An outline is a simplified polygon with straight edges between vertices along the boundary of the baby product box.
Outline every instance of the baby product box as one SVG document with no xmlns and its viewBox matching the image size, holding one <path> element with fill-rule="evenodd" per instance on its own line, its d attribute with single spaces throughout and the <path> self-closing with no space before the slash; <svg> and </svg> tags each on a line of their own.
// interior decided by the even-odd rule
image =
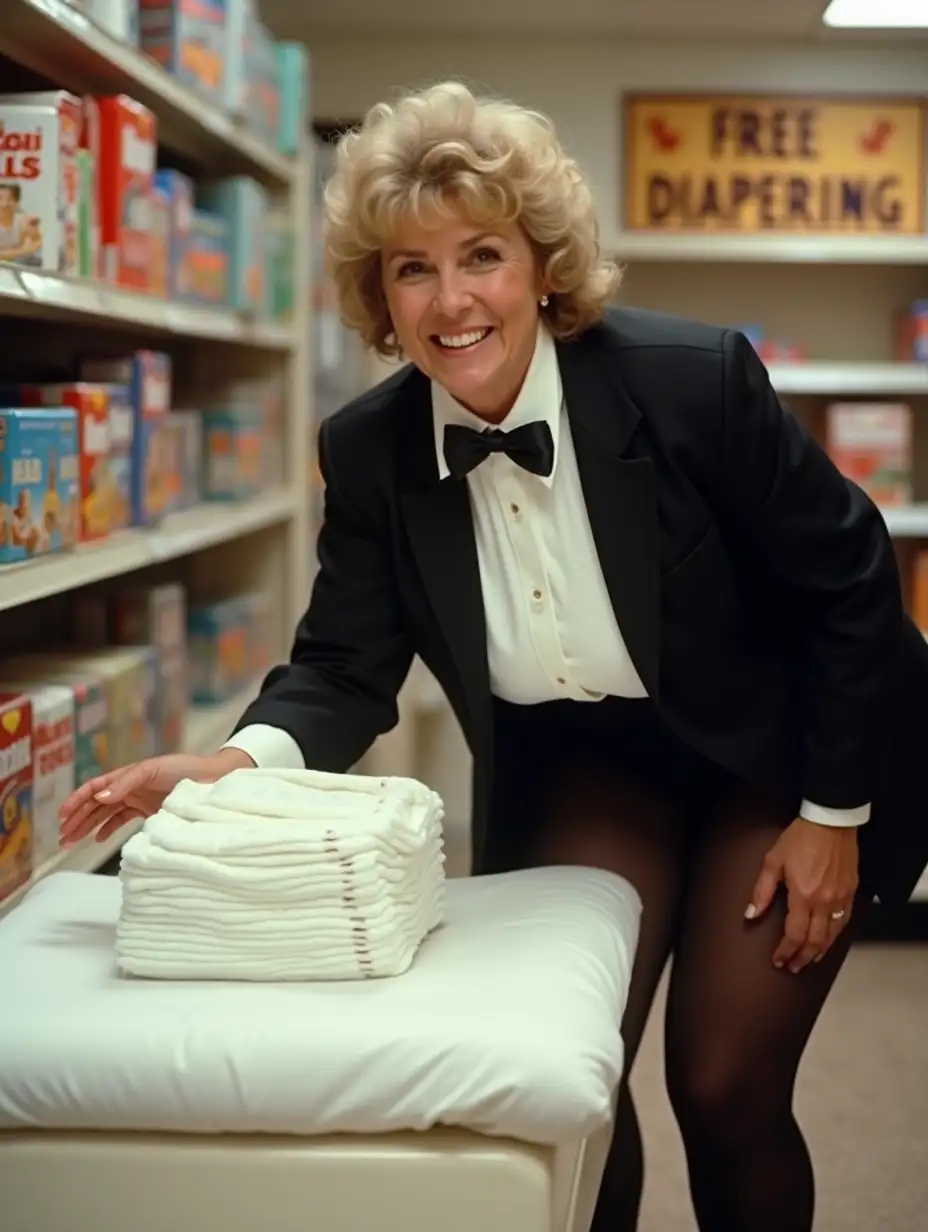
<svg viewBox="0 0 928 1232">
<path fill-rule="evenodd" d="M 308 100 L 309 58 L 306 48 L 301 44 L 293 42 L 280 42 L 275 47 L 279 106 L 277 148 L 281 153 L 292 156 L 297 155 L 306 125 L 309 107 Z"/>
<path fill-rule="evenodd" d="M 153 649 L 149 647 L 49 651 L 41 656 L 42 673 L 51 672 L 68 677 L 78 671 L 84 680 L 96 686 L 99 696 L 105 700 L 106 716 L 106 769 L 112 769 L 147 757 L 153 744 L 153 719 L 155 662 Z M 76 720 L 80 731 L 80 713 Z"/>
<path fill-rule="evenodd" d="M 134 416 L 130 387 L 124 384 L 104 383 L 100 385 L 107 394 L 110 431 L 110 451 L 109 468 L 111 488 L 110 530 L 115 531 L 128 528 L 135 524 L 133 513 L 133 498 Z"/>
<path fill-rule="evenodd" d="M 79 203 L 77 158 L 80 138 L 81 108 L 80 99 L 63 91 L 0 96 L 0 259 L 25 267 L 69 274 L 79 273 L 78 233 Z"/>
<path fill-rule="evenodd" d="M 0 409 L 0 563 L 10 563 L 69 548 L 76 543 L 79 515 L 78 438 L 76 417 L 73 410 Z"/>
<path fill-rule="evenodd" d="M 156 193 L 163 195 L 167 211 L 167 232 L 168 254 L 166 296 L 177 299 L 188 299 L 191 293 L 190 251 L 194 196 L 193 182 L 190 178 L 175 170 L 163 169 L 157 172 L 155 178 Z"/>
<path fill-rule="evenodd" d="M 235 117 L 241 117 L 247 114 L 249 99 L 249 84 L 247 74 L 247 48 L 252 23 L 255 19 L 253 0 L 226 0 L 226 25 L 225 68 L 223 88 L 223 104 L 226 110 Z"/>
<path fill-rule="evenodd" d="M 264 313 L 267 299 L 266 282 L 265 234 L 269 203 L 268 193 L 258 182 L 246 176 L 237 176 L 203 187 L 200 191 L 200 205 L 223 218 L 228 228 L 229 260 L 228 303 L 237 310 L 257 315 Z"/>
<path fill-rule="evenodd" d="M 186 293 L 181 292 L 181 297 L 205 305 L 226 305 L 229 295 L 229 271 L 230 267 L 229 226 L 223 218 L 208 211 L 197 209 L 192 212 L 187 256 L 189 285 Z"/>
<path fill-rule="evenodd" d="M 249 93 L 246 111 L 246 119 L 249 126 L 257 135 L 271 144 L 276 145 L 280 120 L 280 104 L 275 40 L 254 10 L 246 17 L 245 70 Z"/>
<path fill-rule="evenodd" d="M 294 303 L 294 280 L 297 263 L 294 236 L 290 220 L 285 211 L 272 210 L 268 215 L 265 236 L 267 275 L 267 313 L 272 320 L 286 319 L 292 315 Z"/>
<path fill-rule="evenodd" d="M 249 635 L 242 604 L 238 598 L 193 605 L 188 612 L 188 650 L 190 666 L 190 699 L 193 704 L 217 704 L 229 699 L 249 682 Z"/>
<path fill-rule="evenodd" d="M 0 693 L 0 902 L 29 881 L 33 867 L 33 771 L 32 716 L 29 700 L 21 691 Z"/>
<path fill-rule="evenodd" d="M 169 410 L 171 400 L 172 366 L 170 356 L 162 352 L 140 350 L 133 354 L 117 357 L 84 358 L 79 365 L 81 380 L 127 386 L 133 419 L 130 479 L 131 483 L 131 524 L 135 526 L 150 526 L 165 514 L 166 486 L 157 428 L 164 420 Z"/>
<path fill-rule="evenodd" d="M 82 100 L 63 91 L 0 96 L 0 259 L 24 267 L 74 275 L 79 274 L 79 181 L 78 158 L 82 121 Z"/>
<path fill-rule="evenodd" d="M 241 500 L 256 495 L 263 486 L 262 416 L 260 407 L 253 404 L 210 407 L 203 414 L 203 496 L 205 500 Z"/>
<path fill-rule="evenodd" d="M 227 44 L 226 21 L 226 0 L 139 0 L 139 35 L 141 49 L 187 86 L 210 101 L 219 104 L 223 101 L 225 67 Z"/>
<path fill-rule="evenodd" d="M 925 636 L 928 637 L 928 550 L 921 548 L 915 554 L 912 565 L 912 589 L 910 606 L 912 619 Z"/>
<path fill-rule="evenodd" d="M 4 679 L 17 682 L 19 690 L 45 685 L 63 685 L 69 688 L 73 697 L 75 741 L 74 745 L 75 785 L 79 786 L 111 768 L 108 745 L 109 721 L 106 698 L 100 683 L 82 664 L 79 652 L 53 652 L 22 654 L 0 665 L 0 672 Z"/>
<path fill-rule="evenodd" d="M 247 638 L 245 680 L 256 678 L 266 672 L 270 665 L 272 656 L 274 621 L 274 605 L 270 594 L 262 589 L 243 595 L 241 599 Z"/>
<path fill-rule="evenodd" d="M 152 214 L 151 205 L 157 147 L 157 128 L 155 116 L 149 109 L 124 94 L 99 98 L 100 126 L 100 171 L 98 181 L 103 277 L 115 285 L 140 291 L 148 291 L 152 246 Z"/>
<path fill-rule="evenodd" d="M 24 386 L 22 392 L 24 403 L 29 406 L 54 407 L 71 407 L 77 413 L 79 451 L 79 503 L 80 509 L 79 536 L 81 541 L 89 541 L 107 537 L 112 525 L 113 493 L 110 460 L 111 445 L 108 395 L 104 386 L 94 383 L 79 382 L 66 385 Z"/>
<path fill-rule="evenodd" d="M 37 683 L 5 684 L 0 681 L 0 693 L 21 692 L 28 698 L 32 713 L 33 751 L 33 867 L 38 868 L 59 851 L 59 809 L 75 788 L 75 707 L 73 691 L 65 685 Z"/>
<path fill-rule="evenodd" d="M 150 293 L 161 298 L 168 298 L 170 293 L 171 276 L 170 271 L 171 249 L 170 238 L 170 202 L 167 194 L 157 181 L 153 184 L 151 199 L 151 248 L 148 287 Z"/>
<path fill-rule="evenodd" d="M 173 509 L 189 509 L 203 500 L 203 422 L 201 412 L 193 410 L 176 410 L 171 417 L 176 435 L 177 480 L 173 497 Z"/>
<path fill-rule="evenodd" d="M 827 451 L 841 472 L 864 489 L 879 506 L 895 506 L 910 503 L 912 496 L 912 421 L 911 408 L 901 404 L 855 403 L 833 403 L 826 408 Z"/>
</svg>

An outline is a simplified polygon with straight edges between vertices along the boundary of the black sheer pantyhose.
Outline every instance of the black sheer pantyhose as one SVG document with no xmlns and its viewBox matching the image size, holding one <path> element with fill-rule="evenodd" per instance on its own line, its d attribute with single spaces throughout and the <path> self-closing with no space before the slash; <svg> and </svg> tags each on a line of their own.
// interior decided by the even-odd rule
<svg viewBox="0 0 928 1232">
<path fill-rule="evenodd" d="M 794 974 L 773 968 L 771 959 L 782 931 L 786 908 L 778 899 L 763 920 L 747 922 L 743 914 L 765 854 L 791 816 L 754 793 L 731 784 L 712 799 L 709 813 L 696 818 L 686 812 L 685 793 L 662 790 L 658 778 L 643 779 L 608 764 L 590 748 L 536 748 L 535 766 L 546 766 L 528 813 L 535 812 L 531 832 L 510 829 L 509 851 L 496 853 L 495 867 L 564 863 L 604 867 L 626 876 L 641 894 L 644 910 L 628 1006 L 623 1022 L 627 1082 L 662 972 L 672 955 L 665 1030 L 667 1087 L 683 1139 L 699 1232 L 811 1232 L 815 1189 L 809 1154 L 792 1110 L 795 1079 L 805 1045 L 865 908 L 862 895 L 849 926 L 823 961 Z M 613 1143 L 601 1190 L 593 1232 L 635 1232 L 643 1179 L 642 1143 L 633 1102 L 627 1086 L 621 1091 Z M 513 791 L 527 789 L 523 775 L 507 784 L 503 771 L 496 803 L 514 805 Z"/>
</svg>

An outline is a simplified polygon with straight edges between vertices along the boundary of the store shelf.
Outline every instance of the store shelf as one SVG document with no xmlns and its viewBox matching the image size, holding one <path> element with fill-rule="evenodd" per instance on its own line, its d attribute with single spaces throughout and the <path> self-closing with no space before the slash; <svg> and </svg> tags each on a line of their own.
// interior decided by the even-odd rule
<svg viewBox="0 0 928 1232">
<path fill-rule="evenodd" d="M 817 395 L 832 396 L 855 395 L 880 396 L 907 396 L 928 395 L 928 364 L 880 363 L 839 363 L 811 361 L 799 363 L 770 363 L 768 367 L 774 387 L 782 395 Z"/>
<path fill-rule="evenodd" d="M 895 507 L 887 507 L 882 510 L 883 516 L 890 533 L 897 538 L 913 538 L 928 537 L 928 503 Z"/>
<path fill-rule="evenodd" d="M 911 897 L 911 902 L 928 902 L 928 869 L 926 869 L 916 886 Z"/>
<path fill-rule="evenodd" d="M 47 272 L 23 270 L 0 262 L 0 314 L 47 320 L 102 322 L 109 328 L 138 330 L 179 337 L 200 338 L 271 350 L 290 351 L 295 345 L 295 331 L 289 323 L 251 321 L 229 309 L 170 302 L 154 296 L 125 291 L 88 280 L 69 279 Z"/>
<path fill-rule="evenodd" d="M 44 556 L 28 562 L 0 567 L 0 611 L 6 610 L 204 549 L 288 521 L 294 513 L 294 495 L 282 488 L 240 504 L 210 503 L 170 516 L 156 529 L 123 531 L 97 544 L 82 545 L 70 552 Z"/>
<path fill-rule="evenodd" d="M 294 164 L 176 80 L 150 58 L 121 43 L 64 0 L 3 0 L 3 19 L 0 31 L 0 52 L 62 87 L 77 92 L 110 93 L 124 92 L 150 108 L 159 120 L 159 143 L 216 170 L 249 172 L 269 184 L 288 185 L 294 177 Z"/>
<path fill-rule="evenodd" d="M 613 247 L 613 256 L 622 261 L 764 263 L 871 264 L 917 265 L 928 264 L 928 237 L 884 236 L 830 236 L 786 235 L 756 236 L 630 232 L 621 234 Z"/>
<path fill-rule="evenodd" d="M 184 752 L 199 754 L 214 752 L 227 738 L 242 712 L 257 693 L 260 683 L 257 679 L 247 688 L 225 703 L 211 707 L 193 707 L 188 713 L 182 748 Z M 120 849 L 127 839 L 142 826 L 140 821 L 124 827 L 101 843 L 90 838 L 73 847 L 59 852 L 36 871 L 29 882 L 0 903 L 0 916 L 11 910 L 35 882 L 53 872 L 64 871 L 94 872 L 108 862 Z"/>
</svg>

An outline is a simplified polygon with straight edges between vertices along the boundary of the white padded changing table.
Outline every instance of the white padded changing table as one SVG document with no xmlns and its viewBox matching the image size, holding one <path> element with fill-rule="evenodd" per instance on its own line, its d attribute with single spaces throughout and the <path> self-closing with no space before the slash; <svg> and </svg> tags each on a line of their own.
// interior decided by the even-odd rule
<svg viewBox="0 0 928 1232">
<path fill-rule="evenodd" d="M 448 882 L 447 923 L 426 940 L 410 973 L 396 980 L 344 984 L 248 985 L 144 981 L 120 976 L 112 954 L 121 887 L 116 879 L 77 873 L 57 873 L 38 883 L 0 923 L 0 985 L 3 989 L 4 1046 L 0 1050 L 0 1174 L 4 1232 L 73 1232 L 76 1223 L 95 1232 L 200 1232 L 213 1222 L 225 1232 L 432 1232 L 440 1225 L 454 1232 L 496 1227 L 512 1232 L 587 1232 L 611 1131 L 613 1102 L 624 1062 L 619 1030 L 638 935 L 639 897 L 623 879 L 592 870 L 562 868 Z"/>
</svg>

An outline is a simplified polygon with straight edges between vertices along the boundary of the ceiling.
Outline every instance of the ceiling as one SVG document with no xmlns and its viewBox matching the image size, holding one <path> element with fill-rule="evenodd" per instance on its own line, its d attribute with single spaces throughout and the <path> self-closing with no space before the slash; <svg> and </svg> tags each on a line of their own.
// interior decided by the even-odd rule
<svg viewBox="0 0 928 1232">
<path fill-rule="evenodd" d="M 864 38 L 869 42 L 910 42 L 928 37 L 928 31 L 880 32 L 843 32 L 828 30 L 820 21 L 828 0 L 591 0 L 467 0 L 467 4 L 432 3 L 427 0 L 271 0 L 259 0 L 262 14 L 277 36 L 307 40 L 327 36 L 364 38 L 376 34 L 396 37 L 510 35 L 535 36 L 627 36 L 641 40 L 664 39 L 700 39 L 749 41 L 757 38 L 809 42 L 847 42 Z"/>
</svg>

